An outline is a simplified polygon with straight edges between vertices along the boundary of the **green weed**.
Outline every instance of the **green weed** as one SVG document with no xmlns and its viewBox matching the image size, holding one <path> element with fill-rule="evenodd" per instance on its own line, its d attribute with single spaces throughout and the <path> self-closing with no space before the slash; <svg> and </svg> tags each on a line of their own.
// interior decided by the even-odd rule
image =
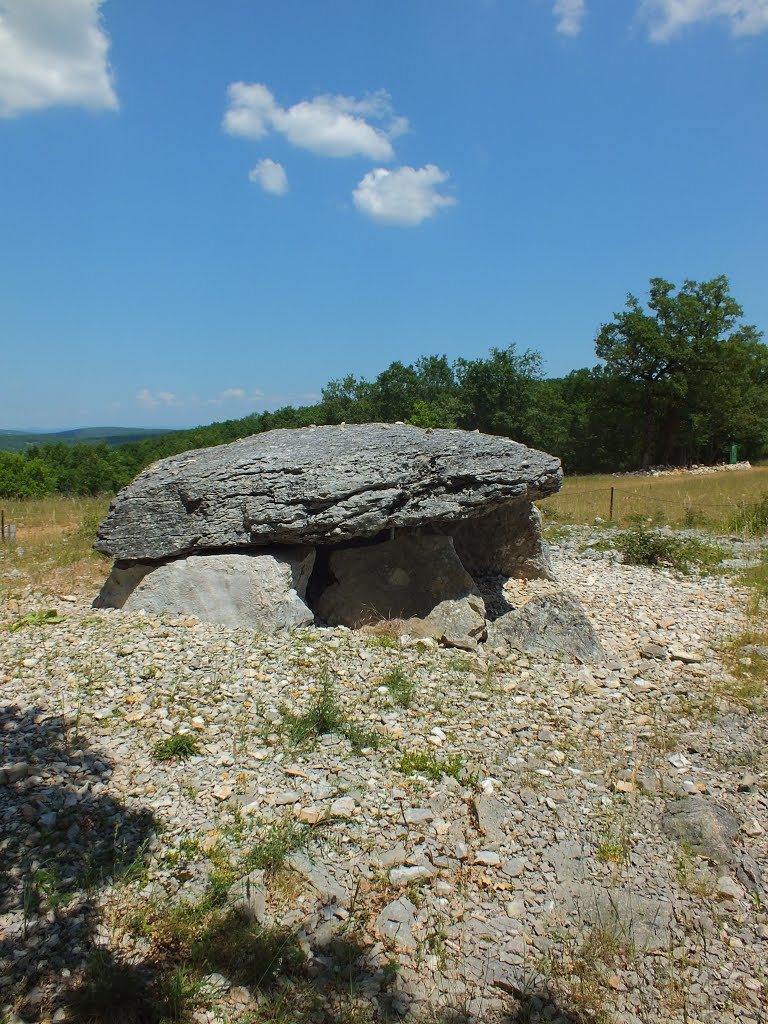
<svg viewBox="0 0 768 1024">
<path fill-rule="evenodd" d="M 397 665 L 388 672 L 382 679 L 383 684 L 389 691 L 396 703 L 405 708 L 410 707 L 415 697 L 416 687 L 414 680 L 403 665 Z"/>
<path fill-rule="evenodd" d="M 175 760 L 184 761 L 194 756 L 198 756 L 201 752 L 197 743 L 190 734 L 174 734 L 156 743 L 153 752 L 154 757 L 157 761 L 164 762 Z"/>
<path fill-rule="evenodd" d="M 313 829 L 309 824 L 288 817 L 269 826 L 247 854 L 245 858 L 246 870 L 256 869 L 274 872 L 281 868 L 291 853 L 306 847 L 310 839 Z"/>
<path fill-rule="evenodd" d="M 326 667 L 321 674 L 321 689 L 315 700 L 305 712 L 298 714 L 290 711 L 286 705 L 281 705 L 280 712 L 287 727 L 289 736 L 294 743 L 302 745 L 321 735 L 334 734 L 343 736 L 349 740 L 354 751 L 358 752 L 367 747 L 377 748 L 379 744 L 379 739 L 376 733 L 364 730 L 353 722 L 349 721 L 338 703 L 334 693 L 329 671 Z"/>
<path fill-rule="evenodd" d="M 695 538 L 680 538 L 648 529 L 640 523 L 635 523 L 629 530 L 616 534 L 611 544 L 622 553 L 624 564 L 652 566 L 668 566 L 686 574 L 696 568 L 702 571 L 712 571 L 722 560 L 726 553 L 718 546 Z"/>
<path fill-rule="evenodd" d="M 58 612 L 54 609 L 46 609 L 28 613 L 12 623 L 8 627 L 10 632 L 16 632 L 27 626 L 48 625 L 53 625 L 61 623 L 65 619 L 58 617 Z"/>
<path fill-rule="evenodd" d="M 441 759 L 436 752 L 430 750 L 423 752 L 408 752 L 403 755 L 399 763 L 399 770 L 406 775 L 421 775 L 432 781 L 438 781 L 444 776 L 450 776 L 461 782 L 464 774 L 464 767 L 461 755 L 457 753 Z"/>
</svg>

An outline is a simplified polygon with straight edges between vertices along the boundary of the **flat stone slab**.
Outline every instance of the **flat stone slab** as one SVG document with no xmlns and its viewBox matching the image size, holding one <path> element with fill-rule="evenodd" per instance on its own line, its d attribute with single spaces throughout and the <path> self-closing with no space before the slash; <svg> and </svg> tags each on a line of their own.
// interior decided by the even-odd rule
<svg viewBox="0 0 768 1024">
<path fill-rule="evenodd" d="M 693 797 L 670 802 L 662 819 L 662 827 L 665 833 L 677 841 L 687 843 L 692 852 L 718 864 L 727 864 L 731 862 L 734 854 L 732 841 L 739 828 L 739 821 L 724 807 L 712 800 L 702 797 Z"/>
<path fill-rule="evenodd" d="M 169 559 L 189 552 L 233 550 L 278 544 L 332 544 L 351 539 L 375 536 L 385 529 L 414 527 L 429 523 L 454 523 L 552 494 L 562 485 L 560 460 L 505 438 L 460 430 L 424 429 L 402 424 L 362 424 L 275 430 L 216 447 L 190 451 L 152 464 L 117 495 L 99 530 L 95 548 L 120 560 Z"/>
<path fill-rule="evenodd" d="M 522 606 L 496 619 L 488 629 L 488 642 L 492 647 L 505 642 L 515 649 L 533 656 L 575 657 L 583 663 L 595 662 L 605 654 L 589 620 L 578 601 L 568 594 L 547 594 L 535 597 Z"/>
</svg>

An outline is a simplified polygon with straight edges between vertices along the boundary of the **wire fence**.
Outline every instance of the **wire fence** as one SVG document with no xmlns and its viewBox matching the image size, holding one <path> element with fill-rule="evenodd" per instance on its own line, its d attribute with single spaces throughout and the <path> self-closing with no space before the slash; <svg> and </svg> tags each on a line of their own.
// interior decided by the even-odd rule
<svg viewBox="0 0 768 1024">
<path fill-rule="evenodd" d="M 0 543 L 15 543 L 16 539 L 16 524 L 7 523 L 5 512 L 4 510 L 0 510 Z"/>
<path fill-rule="evenodd" d="M 703 520 L 714 520 L 724 522 L 736 516 L 738 512 L 749 504 L 749 499 L 741 496 L 730 501 L 700 501 L 696 496 L 683 496 L 676 498 L 658 496 L 652 488 L 642 489 L 635 488 L 627 489 L 615 486 L 599 488 L 585 488 L 569 489 L 552 496 L 546 504 L 554 518 L 568 510 L 572 499 L 580 506 L 579 510 L 612 521 L 638 516 L 655 519 L 678 519 L 692 526 Z"/>
</svg>

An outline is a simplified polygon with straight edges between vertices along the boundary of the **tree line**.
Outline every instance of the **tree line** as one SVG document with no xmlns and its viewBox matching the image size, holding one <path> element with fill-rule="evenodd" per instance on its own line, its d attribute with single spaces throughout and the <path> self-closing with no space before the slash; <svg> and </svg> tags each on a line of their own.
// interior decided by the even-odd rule
<svg viewBox="0 0 768 1024">
<path fill-rule="evenodd" d="M 271 429 L 346 422 L 403 421 L 422 427 L 457 427 L 506 436 L 561 457 L 567 473 L 626 471 L 658 464 L 711 463 L 725 458 L 732 444 L 737 444 L 740 458 L 757 459 L 768 455 L 768 349 L 755 326 L 742 324 L 743 310 L 733 297 L 726 276 L 703 282 L 685 281 L 679 289 L 659 277 L 651 280 L 646 306 L 630 293 L 625 308 L 601 327 L 594 346 L 600 364 L 556 378 L 544 377 L 541 353 L 509 347 L 491 349 L 486 358 L 448 360 L 444 355 L 423 356 L 409 366 L 395 360 L 372 381 L 352 375 L 328 382 L 316 405 L 283 408 L 111 448 L 104 445 L 44 444 L 16 453 L 0 452 L 0 497 L 30 497 L 56 493 L 86 495 L 116 491 L 152 461 L 193 448 L 212 446 Z"/>
</svg>

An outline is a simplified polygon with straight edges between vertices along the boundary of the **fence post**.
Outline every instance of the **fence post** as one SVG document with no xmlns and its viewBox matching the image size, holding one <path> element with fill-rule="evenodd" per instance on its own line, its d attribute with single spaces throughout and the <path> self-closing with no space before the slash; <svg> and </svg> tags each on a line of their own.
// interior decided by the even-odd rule
<svg viewBox="0 0 768 1024">
<path fill-rule="evenodd" d="M 4 544 L 5 541 L 5 514 L 4 510 L 0 510 L 0 538 Z"/>
<path fill-rule="evenodd" d="M 609 521 L 613 521 L 614 507 L 614 487 L 611 485 L 610 494 Z"/>
</svg>

